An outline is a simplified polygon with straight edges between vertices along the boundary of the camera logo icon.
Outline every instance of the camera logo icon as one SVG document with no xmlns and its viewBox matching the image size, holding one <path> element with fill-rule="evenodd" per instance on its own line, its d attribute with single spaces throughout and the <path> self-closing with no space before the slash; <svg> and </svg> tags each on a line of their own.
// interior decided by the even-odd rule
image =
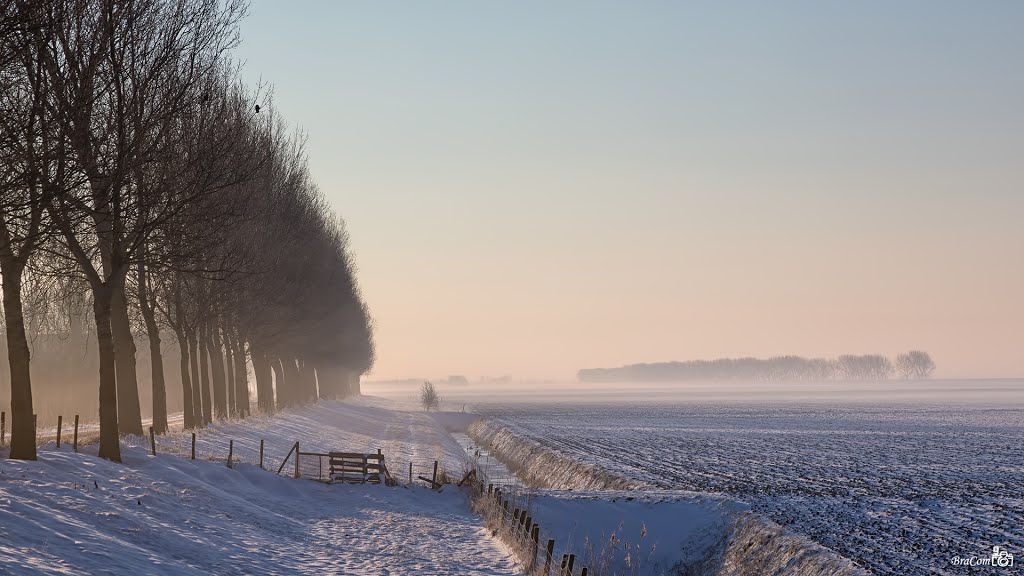
<svg viewBox="0 0 1024 576">
<path fill-rule="evenodd" d="M 991 559 L 991 565 L 1001 567 L 1012 567 L 1014 564 L 1014 557 L 1004 548 L 998 545 L 994 545 L 992 550 Z"/>
</svg>

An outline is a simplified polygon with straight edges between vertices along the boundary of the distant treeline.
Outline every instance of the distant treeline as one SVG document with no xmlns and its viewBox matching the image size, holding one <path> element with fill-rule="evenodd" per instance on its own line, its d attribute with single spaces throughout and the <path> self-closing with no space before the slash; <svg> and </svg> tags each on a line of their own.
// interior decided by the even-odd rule
<svg viewBox="0 0 1024 576">
<path fill-rule="evenodd" d="M 806 358 L 798 356 L 783 356 L 761 359 L 752 357 L 636 364 L 615 368 L 581 369 L 578 373 L 578 379 L 583 382 L 667 382 L 697 380 L 805 381 L 840 380 L 884 380 L 896 375 L 904 378 L 924 379 L 930 376 L 936 366 L 926 351 L 913 351 L 896 356 L 895 361 L 879 354 L 857 355 L 843 355 L 836 358 Z"/>
</svg>

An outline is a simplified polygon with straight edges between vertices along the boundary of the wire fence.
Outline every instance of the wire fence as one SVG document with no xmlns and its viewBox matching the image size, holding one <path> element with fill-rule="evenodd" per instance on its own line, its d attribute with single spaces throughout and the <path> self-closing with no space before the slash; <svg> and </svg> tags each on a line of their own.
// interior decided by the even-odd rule
<svg viewBox="0 0 1024 576">
<path fill-rule="evenodd" d="M 411 462 L 392 470 L 379 448 L 375 453 L 304 451 L 297 440 L 285 455 L 271 454 L 263 439 L 238 443 L 229 439 L 225 450 L 224 439 L 203 443 L 195 432 L 158 436 L 150 426 L 147 438 L 133 437 L 126 440 L 131 444 L 145 442 L 151 455 L 162 453 L 197 460 L 222 461 L 229 468 L 248 463 L 276 474 L 327 482 L 360 482 L 383 483 L 390 486 L 424 484 L 434 489 L 456 482 L 450 471 L 441 468 L 436 460 L 423 467 Z M 536 490 L 525 485 L 484 447 L 468 444 L 474 441 L 460 434 L 458 439 L 469 456 L 469 461 L 457 484 L 468 487 L 474 495 L 474 507 L 487 523 L 517 553 L 530 576 L 597 576 L 598 572 L 570 551 L 556 553 L 556 541 L 532 514 Z M 37 431 L 37 443 L 54 441 L 58 448 L 68 443 L 75 450 L 98 439 L 98 427 L 93 425 L 82 426 L 77 415 L 68 423 L 59 415 L 56 427 Z M 10 437 L 6 413 L 0 411 L 0 447 L 8 445 Z"/>
<path fill-rule="evenodd" d="M 526 573 L 531 576 L 595 576 L 599 573 L 567 546 L 563 547 L 566 552 L 556 552 L 557 544 L 553 534 L 542 526 L 541 519 L 534 516 L 534 501 L 537 495 L 537 490 L 526 485 L 486 448 L 467 436 L 455 435 L 469 456 L 473 471 L 475 493 L 474 508 L 483 518 L 488 527 L 512 549 L 523 565 Z"/>
</svg>

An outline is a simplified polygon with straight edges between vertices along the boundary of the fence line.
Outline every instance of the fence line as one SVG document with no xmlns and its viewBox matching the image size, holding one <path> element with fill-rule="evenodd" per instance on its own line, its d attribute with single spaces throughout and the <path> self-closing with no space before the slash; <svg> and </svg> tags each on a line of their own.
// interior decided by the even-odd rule
<svg viewBox="0 0 1024 576">
<path fill-rule="evenodd" d="M 37 446 L 51 438 L 55 440 L 56 448 L 60 448 L 62 444 L 64 425 L 63 415 L 58 415 L 56 427 L 53 432 L 45 431 L 47 432 L 41 435 L 38 426 L 38 415 L 33 415 L 33 423 L 36 433 L 36 442 Z M 10 436 L 7 425 L 7 420 L 6 411 L 0 411 L 0 447 L 9 446 L 10 442 L 9 438 Z M 78 452 L 79 440 L 80 417 L 77 413 L 74 417 L 72 446 L 74 451 Z"/>
<path fill-rule="evenodd" d="M 152 457 L 161 452 L 174 454 L 194 460 L 198 458 L 224 461 L 227 467 L 232 468 L 237 464 L 250 462 L 236 451 L 235 440 L 229 438 L 226 452 L 197 452 L 197 435 L 195 431 L 184 430 L 188 435 L 177 434 L 157 435 L 153 427 L 148 426 L 148 452 Z M 330 452 L 308 452 L 300 450 L 298 441 L 290 447 L 277 473 L 281 473 L 286 463 L 293 461 L 293 478 L 307 478 L 328 482 L 333 480 L 330 475 Z M 411 460 L 408 464 L 408 485 L 413 485 L 417 478 L 436 490 L 451 480 L 447 471 L 441 468 L 438 461 L 432 461 L 423 473 L 430 477 L 413 474 L 417 469 Z M 54 440 L 58 449 L 64 444 L 66 426 L 62 415 L 57 415 L 57 427 L 46 430 L 38 430 L 38 415 L 33 415 L 33 422 L 36 427 L 36 446 Z M 76 413 L 71 427 L 73 451 L 77 452 L 84 439 L 86 443 L 98 440 L 98 430 L 95 425 L 81 426 L 81 416 Z M 379 473 L 388 485 L 396 485 L 400 483 L 386 466 L 381 449 L 376 449 L 376 454 L 368 453 L 366 459 L 378 461 L 367 465 L 368 474 Z M 260 438 L 257 451 L 253 446 L 251 463 L 265 470 L 266 458 L 273 457 L 268 451 L 264 440 Z M 10 429 L 6 411 L 0 411 L 0 447 L 9 446 Z M 182 439 L 191 445 L 182 447 Z M 135 445 L 135 441 L 129 440 L 129 445 Z"/>
<path fill-rule="evenodd" d="M 593 576 L 597 574 L 594 566 L 587 566 L 583 557 L 578 558 L 570 545 L 565 547 L 560 558 L 555 556 L 556 538 L 543 529 L 539 518 L 533 515 L 533 503 L 534 491 L 516 481 L 509 483 L 494 483 L 489 480 L 475 458 L 474 469 L 476 475 L 474 509 L 484 517 L 485 521 L 510 547 L 519 558 L 529 576 Z"/>
<path fill-rule="evenodd" d="M 542 535 L 541 523 L 531 513 L 532 493 L 516 483 L 497 486 L 489 482 L 478 461 L 474 461 L 471 469 L 458 484 L 469 487 L 474 497 L 474 507 L 515 550 L 530 576 L 594 576 L 593 570 L 585 566 L 575 573 L 576 558 L 574 553 L 566 552 L 555 562 L 555 538 L 548 538 L 545 547 L 541 549 Z M 384 463 L 384 457 L 379 448 L 375 454 L 316 452 L 303 452 L 297 442 L 292 445 L 275 474 L 281 475 L 294 454 L 294 470 L 291 477 L 330 482 L 334 480 L 332 473 L 332 456 L 361 456 L 365 476 L 375 471 L 391 486 L 397 484 Z M 435 490 L 452 481 L 445 470 L 439 468 L 439 462 L 435 459 L 429 469 L 430 478 L 415 475 L 414 461 L 409 462 L 409 486 L 420 480 Z M 163 448 L 170 453 L 197 459 L 197 436 L 194 430 L 189 436 L 190 448 L 187 452 L 181 450 L 176 436 L 161 436 L 162 440 L 171 442 Z M 225 465 L 230 468 L 246 461 L 234 452 L 234 439 L 228 439 Z M 7 444 L 8 436 L 6 412 L 0 412 L 0 446 Z M 154 429 L 151 425 L 148 431 L 151 456 L 158 456 L 158 442 Z M 80 434 L 79 415 L 75 414 L 72 448 L 78 453 Z M 252 463 L 263 469 L 266 452 L 264 440 L 260 438 L 257 458 Z M 59 449 L 63 428 L 63 415 L 58 415 L 54 438 Z M 221 451 L 220 456 L 210 453 L 201 455 L 206 459 L 219 460 L 225 456 Z M 33 416 L 34 424 L 38 425 L 38 416 Z M 376 459 L 378 464 L 369 463 Z"/>
</svg>

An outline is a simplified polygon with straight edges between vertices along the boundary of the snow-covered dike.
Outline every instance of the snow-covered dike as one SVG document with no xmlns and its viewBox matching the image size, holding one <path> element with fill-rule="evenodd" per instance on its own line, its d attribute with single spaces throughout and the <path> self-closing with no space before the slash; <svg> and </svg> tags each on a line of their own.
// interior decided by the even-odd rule
<svg viewBox="0 0 1024 576">
<path fill-rule="evenodd" d="M 660 490 L 649 484 L 620 476 L 595 464 L 586 463 L 520 435 L 506 423 L 478 420 L 469 427 L 468 434 L 534 488 L 528 496 L 529 513 L 556 541 L 556 558 L 573 553 L 598 572 L 649 575 L 676 574 L 715 576 L 755 576 L 778 575 L 807 576 L 850 576 L 867 574 L 849 560 L 752 512 L 746 504 L 719 495 L 677 490 Z"/>
<path fill-rule="evenodd" d="M 124 465 L 98 459 L 92 446 L 83 447 L 81 454 L 47 445 L 36 462 L 0 460 L 0 574 L 10 574 L 516 574 L 507 552 L 482 528 L 479 517 L 469 512 L 465 494 L 448 485 L 438 494 L 424 487 L 330 485 L 273 474 L 296 439 L 305 451 L 346 450 L 372 452 L 380 447 L 396 476 L 406 476 L 410 460 L 420 475 L 437 459 L 452 472 L 459 470 L 463 452 L 441 426 L 425 414 L 389 410 L 383 402 L 365 398 L 350 402 L 323 402 L 272 417 L 222 423 L 201 432 L 197 442 L 198 460 L 188 460 L 190 437 L 181 433 L 157 439 L 157 457 L 148 455 L 148 439 L 128 440 L 123 451 Z M 267 472 L 257 467 L 259 439 L 265 442 Z M 229 440 L 234 440 L 235 467 L 225 466 Z"/>
</svg>

